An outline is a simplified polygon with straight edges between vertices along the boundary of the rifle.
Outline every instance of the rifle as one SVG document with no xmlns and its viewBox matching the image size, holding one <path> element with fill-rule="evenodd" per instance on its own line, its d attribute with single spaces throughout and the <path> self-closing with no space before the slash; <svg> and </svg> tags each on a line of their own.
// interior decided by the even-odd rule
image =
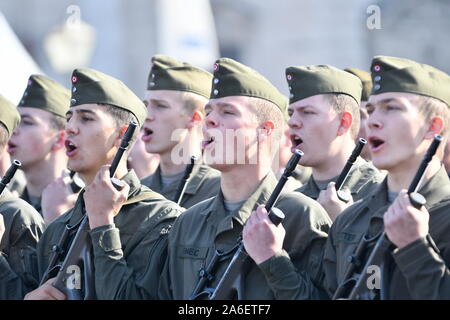
<svg viewBox="0 0 450 320">
<path fill-rule="evenodd" d="M 336 179 L 335 190 L 336 188 L 338 198 L 342 201 L 346 203 L 349 202 L 350 199 L 348 194 L 342 191 L 342 188 L 345 182 L 354 163 L 357 159 L 367 142 L 364 138 L 359 138 L 357 144 L 352 152 L 352 153 L 346 163 L 337 180 Z"/>
<path fill-rule="evenodd" d="M 11 180 L 14 176 L 18 168 L 19 169 L 21 166 L 21 162 L 15 159 L 8 169 L 5 174 L 2 178 L 0 182 L 0 195 L 2 194 L 7 185 Z"/>
<path fill-rule="evenodd" d="M 248 262 L 248 255 L 245 250 L 241 234 L 235 246 L 226 251 L 216 250 L 215 254 L 209 264 L 207 268 L 200 271 L 200 278 L 188 300 L 196 300 L 202 299 L 210 300 L 217 300 L 232 299 L 237 290 L 234 285 L 239 276 L 242 272 L 244 264 Z M 295 169 L 299 161 L 303 154 L 302 150 L 295 150 L 295 152 L 289 161 L 283 173 L 269 199 L 265 206 L 270 220 L 276 225 L 282 222 L 284 215 L 282 211 L 273 207 L 277 200 L 283 188 L 289 177 Z M 220 262 L 226 259 L 233 255 L 225 271 L 220 279 L 216 288 L 205 288 L 207 282 L 214 279 L 214 273 Z"/>
<path fill-rule="evenodd" d="M 392 250 L 394 246 L 390 241 L 384 231 L 372 237 L 369 236 L 369 232 L 367 230 L 356 249 L 354 255 L 350 256 L 350 262 L 344 275 L 344 279 L 339 286 L 333 296 L 333 300 L 342 298 L 345 293 L 349 292 L 347 299 L 351 300 L 355 299 L 365 290 L 367 290 L 366 282 L 369 275 L 367 272 L 369 266 L 376 265 L 380 266 L 388 253 Z M 435 135 L 434 139 L 427 151 L 409 187 L 407 191 L 411 203 L 415 208 L 419 209 L 426 204 L 425 198 L 420 194 L 416 192 L 420 182 L 423 178 L 425 172 L 437 149 L 442 141 L 442 135 Z M 365 264 L 362 269 L 360 274 L 356 274 L 356 269 L 361 267 L 363 258 L 366 254 L 368 243 L 376 242 Z M 376 263 L 376 259 L 381 262 Z"/>
<path fill-rule="evenodd" d="M 177 189 L 176 194 L 174 198 L 174 201 L 179 205 L 181 205 L 181 201 L 183 197 L 186 187 L 195 164 L 195 162 L 197 158 L 195 156 L 191 156 L 190 160 L 190 164 L 186 167 L 184 175 Z"/>
<path fill-rule="evenodd" d="M 67 224 L 65 229 L 58 244 L 52 247 L 53 254 L 48 268 L 41 281 L 41 285 L 50 278 L 56 274 L 56 279 L 52 285 L 65 294 L 68 300 L 85 300 L 95 298 L 93 271 L 92 242 L 90 241 L 88 216 L 85 213 L 80 220 L 72 226 Z M 120 180 L 113 177 L 124 153 L 127 149 L 134 132 L 137 127 L 137 123 L 133 121 L 129 125 L 122 139 L 120 147 L 111 164 L 110 171 L 111 182 L 118 191 L 124 187 L 124 183 Z M 68 240 L 70 234 L 76 233 L 69 247 Z M 85 190 L 81 190 L 80 197 Z"/>
</svg>

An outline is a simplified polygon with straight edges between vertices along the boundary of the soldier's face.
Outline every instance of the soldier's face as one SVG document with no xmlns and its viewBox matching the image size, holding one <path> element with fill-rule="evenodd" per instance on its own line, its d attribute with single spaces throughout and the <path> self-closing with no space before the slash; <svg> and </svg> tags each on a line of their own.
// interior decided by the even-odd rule
<svg viewBox="0 0 450 320">
<path fill-rule="evenodd" d="M 169 90 L 148 90 L 145 95 L 144 102 L 147 106 L 147 117 L 143 128 L 144 132 L 142 139 L 145 144 L 146 151 L 150 153 L 156 153 L 161 155 L 170 153 L 177 144 L 184 141 L 188 133 L 187 126 L 190 118 L 185 110 L 182 96 L 182 92 Z"/>
<path fill-rule="evenodd" d="M 407 93 L 389 92 L 371 96 L 366 106 L 369 116 L 367 123 L 368 146 L 370 150 L 373 163 L 377 168 L 390 171 L 414 169 L 420 161 L 427 147 L 424 139 L 428 128 L 424 116 L 419 112 L 419 108 L 413 103 L 415 95 Z"/>
<path fill-rule="evenodd" d="M 104 106 L 93 104 L 85 104 L 70 108 L 66 115 L 67 120 L 66 131 L 66 153 L 69 158 L 68 165 L 70 169 L 80 173 L 85 181 L 89 181 L 91 177 L 93 178 L 101 166 L 106 164 L 110 164 L 117 151 L 120 141 L 120 128 L 118 128 L 114 119 L 106 110 Z"/>
<path fill-rule="evenodd" d="M 324 95 L 316 95 L 295 102 L 289 106 L 288 111 L 290 118 L 288 121 L 289 129 L 289 133 L 292 145 L 292 149 L 301 149 L 304 153 L 300 161 L 301 165 L 313 167 L 323 166 L 332 160 L 333 156 L 337 151 L 332 142 L 336 139 L 339 126 L 341 121 L 339 116 L 333 109 Z"/>
<path fill-rule="evenodd" d="M 21 116 L 21 121 L 9 141 L 7 150 L 10 154 L 12 158 L 21 161 L 24 170 L 31 169 L 35 166 L 43 162 L 47 161 L 52 150 L 56 151 L 64 147 L 59 131 L 51 126 L 51 122 L 52 114 L 46 111 L 29 107 L 19 107 L 18 110 Z"/>
<path fill-rule="evenodd" d="M 204 137 L 202 144 L 205 162 L 218 170 L 225 171 L 229 166 L 255 164 L 258 162 L 258 146 L 257 133 L 259 127 L 254 108 L 247 97 L 239 96 L 232 96 L 216 99 L 211 99 L 205 107 L 205 111 L 206 115 L 203 129 Z"/>
</svg>

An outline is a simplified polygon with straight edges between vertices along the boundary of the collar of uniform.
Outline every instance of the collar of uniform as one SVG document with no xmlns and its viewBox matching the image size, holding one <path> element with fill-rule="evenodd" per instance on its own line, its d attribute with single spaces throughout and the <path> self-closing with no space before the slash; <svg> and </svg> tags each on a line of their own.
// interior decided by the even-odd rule
<svg viewBox="0 0 450 320">
<path fill-rule="evenodd" d="M 162 188 L 161 175 L 161 171 L 160 166 L 159 164 L 155 172 L 149 176 L 143 179 L 144 181 L 145 179 L 147 183 L 146 184 L 150 189 L 155 190 L 158 192 L 161 192 Z"/>
<path fill-rule="evenodd" d="M 198 165 L 195 165 L 191 174 L 191 179 L 190 179 L 186 188 L 185 193 L 190 194 L 196 194 L 201 185 L 201 183 L 206 177 L 208 173 L 211 168 L 205 165 L 201 164 L 196 164 Z"/>
<path fill-rule="evenodd" d="M 256 210 L 257 205 L 265 204 L 268 200 L 274 189 L 277 181 L 273 173 L 270 171 L 264 179 L 260 183 L 256 190 L 253 193 L 244 203 L 240 209 L 232 215 L 229 214 L 224 207 L 224 199 L 221 189 L 219 193 L 205 210 L 203 214 L 210 214 L 209 218 L 212 224 L 217 226 L 216 236 L 225 231 L 233 229 L 233 219 L 235 219 L 239 224 L 244 225 L 253 210 Z"/>
<path fill-rule="evenodd" d="M 317 200 L 320 190 L 314 180 L 313 176 L 311 175 L 306 184 L 298 189 L 299 192 L 302 193 L 315 200 Z"/>
<path fill-rule="evenodd" d="M 428 210 L 444 199 L 448 198 L 450 194 L 450 181 L 445 169 L 441 164 L 441 167 L 437 173 L 428 181 L 420 188 L 418 192 L 424 196 L 426 200 L 426 204 L 425 206 Z"/>
<path fill-rule="evenodd" d="M 378 174 L 375 167 L 371 170 L 369 162 L 359 156 L 353 165 L 345 182 L 344 181 L 344 186 L 348 186 L 351 190 L 351 194 L 357 194 L 367 183 L 371 181 L 371 176 Z M 359 174 L 353 174 L 357 172 L 355 171 L 359 171 Z"/>
</svg>

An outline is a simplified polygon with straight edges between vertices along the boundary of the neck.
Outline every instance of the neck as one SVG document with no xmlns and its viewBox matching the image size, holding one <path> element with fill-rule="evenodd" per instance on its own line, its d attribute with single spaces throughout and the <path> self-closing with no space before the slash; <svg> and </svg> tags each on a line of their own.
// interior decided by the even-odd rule
<svg viewBox="0 0 450 320">
<path fill-rule="evenodd" d="M 271 171 L 270 166 L 250 165 L 240 165 L 242 166 L 237 166 L 226 172 L 222 172 L 221 177 L 221 190 L 225 200 L 235 202 L 247 199 L 257 188 L 260 183 L 267 175 Z"/>
<path fill-rule="evenodd" d="M 63 152 L 57 152 L 51 153 L 50 159 L 46 159 L 29 167 L 23 167 L 27 182 L 26 188 L 29 195 L 36 197 L 40 197 L 45 187 L 52 182 L 57 178 L 61 176 L 62 172 L 67 168 L 67 158 Z"/>
<path fill-rule="evenodd" d="M 399 166 L 394 169 L 389 169 L 387 179 L 388 190 L 392 192 L 399 192 L 403 189 L 408 189 L 421 163 L 422 159 L 418 161 L 416 159 L 416 165 L 404 166 Z M 441 163 L 439 159 L 434 156 L 428 165 L 428 166 L 420 183 L 419 188 L 422 186 L 438 172 L 441 166 Z"/>
<path fill-rule="evenodd" d="M 355 144 L 351 139 L 347 142 L 336 148 L 334 148 L 335 152 L 333 152 L 327 156 L 325 161 L 316 166 L 312 167 L 312 174 L 313 178 L 317 181 L 329 180 L 339 175 L 343 169 L 354 148 L 355 148 Z"/>
</svg>

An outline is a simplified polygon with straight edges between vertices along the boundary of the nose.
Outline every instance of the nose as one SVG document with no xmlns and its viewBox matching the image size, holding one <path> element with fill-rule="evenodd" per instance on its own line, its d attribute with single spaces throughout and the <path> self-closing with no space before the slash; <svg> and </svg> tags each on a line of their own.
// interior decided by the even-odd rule
<svg viewBox="0 0 450 320">
<path fill-rule="evenodd" d="M 369 130 L 372 129 L 378 129 L 382 127 L 382 123 L 380 119 L 376 110 L 371 113 L 366 121 L 366 126 Z"/>
<path fill-rule="evenodd" d="M 205 118 L 205 126 L 206 128 L 210 128 L 217 127 L 218 126 L 218 122 L 215 111 L 211 111 Z"/>
<path fill-rule="evenodd" d="M 302 125 L 300 119 L 296 118 L 295 115 L 293 115 L 288 119 L 287 123 L 290 129 L 298 129 L 302 127 Z"/>
<path fill-rule="evenodd" d="M 66 133 L 68 136 L 75 135 L 78 133 L 78 129 L 75 122 L 74 117 L 72 117 L 67 121 L 65 129 Z"/>
<path fill-rule="evenodd" d="M 146 121 L 152 121 L 154 120 L 154 116 L 153 114 L 150 106 L 148 106 L 147 109 L 147 116 L 145 120 Z"/>
</svg>

